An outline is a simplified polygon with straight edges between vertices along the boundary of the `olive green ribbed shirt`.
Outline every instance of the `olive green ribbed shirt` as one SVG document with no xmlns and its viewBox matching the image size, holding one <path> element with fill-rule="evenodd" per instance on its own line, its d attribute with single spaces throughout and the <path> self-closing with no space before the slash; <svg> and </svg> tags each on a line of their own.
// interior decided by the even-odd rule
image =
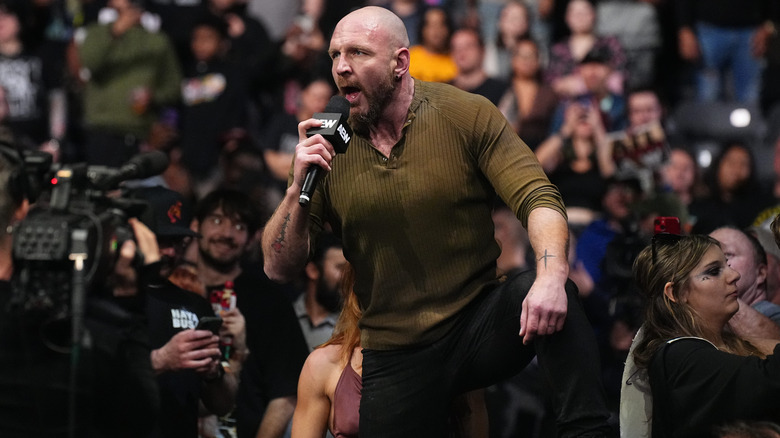
<svg viewBox="0 0 780 438">
<path fill-rule="evenodd" d="M 334 159 L 331 172 L 324 178 L 312 200 L 312 231 L 316 234 L 327 221 L 342 238 L 345 255 L 356 271 L 355 290 L 363 310 L 361 324 L 363 348 L 391 349 L 428 344 L 442 337 L 455 321 L 459 312 L 476 297 L 485 285 L 494 280 L 499 247 L 494 239 L 491 209 L 496 192 L 525 224 L 529 213 L 534 208 L 544 206 L 558 210 L 565 218 L 565 211 L 558 191 L 547 179 L 534 155 L 513 131 L 499 111 L 486 98 L 461 91 L 449 85 L 415 81 L 415 92 L 402 138 L 387 159 L 364 138 L 354 135 L 347 151 Z"/>
</svg>

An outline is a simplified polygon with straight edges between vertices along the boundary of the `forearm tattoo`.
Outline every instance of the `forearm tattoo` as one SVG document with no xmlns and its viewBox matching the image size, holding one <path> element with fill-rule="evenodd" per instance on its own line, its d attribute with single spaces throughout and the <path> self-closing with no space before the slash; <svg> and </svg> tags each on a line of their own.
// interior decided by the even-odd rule
<svg viewBox="0 0 780 438">
<path fill-rule="evenodd" d="M 281 230 L 279 235 L 272 245 L 272 247 L 277 253 L 282 251 L 283 245 L 285 241 L 286 231 L 288 226 L 291 219 L 291 215 L 289 212 L 285 217 L 281 227 Z"/>
<path fill-rule="evenodd" d="M 537 262 L 543 260 L 544 260 L 544 267 L 546 270 L 547 266 L 547 259 L 556 257 L 555 255 L 549 254 L 548 253 L 546 248 L 544 254 L 544 255 L 538 258 L 537 261 Z"/>
</svg>

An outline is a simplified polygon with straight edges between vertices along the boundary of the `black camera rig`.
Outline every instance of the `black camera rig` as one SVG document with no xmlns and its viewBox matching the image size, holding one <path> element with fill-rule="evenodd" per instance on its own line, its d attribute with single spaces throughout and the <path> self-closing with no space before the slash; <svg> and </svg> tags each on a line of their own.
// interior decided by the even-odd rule
<svg viewBox="0 0 780 438">
<path fill-rule="evenodd" d="M 143 201 L 123 198 L 116 190 L 122 181 L 149 177 L 160 173 L 168 166 L 168 158 L 163 152 L 152 152 L 136 156 L 119 169 L 102 166 L 89 166 L 84 163 L 67 166 L 56 165 L 47 171 L 36 169 L 27 171 L 40 175 L 42 182 L 41 197 L 28 215 L 13 231 L 13 253 L 14 269 L 12 306 L 28 311 L 39 311 L 62 317 L 82 309 L 85 295 L 111 290 L 110 277 L 122 244 L 134 236 L 126 220 L 142 213 L 146 206 Z"/>
</svg>

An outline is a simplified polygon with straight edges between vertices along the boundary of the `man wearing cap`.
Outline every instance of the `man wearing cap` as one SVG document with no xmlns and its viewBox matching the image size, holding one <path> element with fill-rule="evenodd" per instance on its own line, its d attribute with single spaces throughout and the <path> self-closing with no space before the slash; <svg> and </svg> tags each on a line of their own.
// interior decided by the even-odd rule
<svg viewBox="0 0 780 438">
<path fill-rule="evenodd" d="M 185 246 L 197 233 L 189 229 L 189 212 L 181 195 L 171 190 L 158 186 L 136 189 L 129 197 L 147 201 L 148 207 L 141 219 L 156 235 L 162 260 L 145 266 L 141 281 L 147 294 L 145 313 L 148 320 L 149 333 L 152 350 L 151 361 L 159 384 L 162 409 L 158 426 L 151 437 L 198 437 L 198 404 L 201 399 L 208 410 L 219 415 L 226 414 L 233 407 L 238 384 L 237 373 L 226 373 L 220 360 L 219 337 L 210 331 L 195 329 L 201 318 L 215 315 L 211 305 L 203 296 L 175 285 L 166 278 L 180 260 Z M 223 315 L 226 328 L 230 319 L 230 332 L 236 331 L 234 349 L 245 351 L 243 316 L 236 310 L 230 315 Z"/>
</svg>

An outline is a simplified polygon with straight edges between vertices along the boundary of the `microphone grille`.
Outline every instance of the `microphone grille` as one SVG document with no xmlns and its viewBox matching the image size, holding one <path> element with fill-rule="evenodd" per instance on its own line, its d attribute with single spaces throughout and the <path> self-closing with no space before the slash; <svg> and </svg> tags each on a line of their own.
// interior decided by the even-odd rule
<svg viewBox="0 0 780 438">
<path fill-rule="evenodd" d="M 331 97 L 324 111 L 326 113 L 338 113 L 342 114 L 345 118 L 349 116 L 350 108 L 350 103 L 344 96 L 336 95 Z"/>
</svg>

